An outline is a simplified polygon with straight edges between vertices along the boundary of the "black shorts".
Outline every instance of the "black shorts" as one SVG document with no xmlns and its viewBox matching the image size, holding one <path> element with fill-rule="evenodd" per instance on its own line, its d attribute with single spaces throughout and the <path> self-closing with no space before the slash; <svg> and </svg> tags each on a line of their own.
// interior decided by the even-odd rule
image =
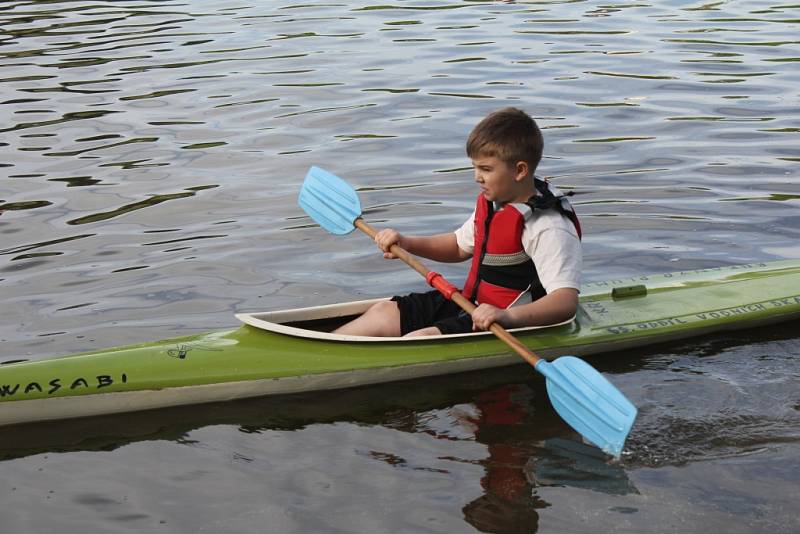
<svg viewBox="0 0 800 534">
<path fill-rule="evenodd" d="M 435 326 L 444 334 L 466 333 L 472 331 L 472 318 L 455 303 L 443 297 L 437 289 L 424 293 L 414 293 L 404 296 L 395 296 L 391 300 L 397 303 L 400 312 L 401 322 L 401 336 L 426 327 Z"/>
</svg>

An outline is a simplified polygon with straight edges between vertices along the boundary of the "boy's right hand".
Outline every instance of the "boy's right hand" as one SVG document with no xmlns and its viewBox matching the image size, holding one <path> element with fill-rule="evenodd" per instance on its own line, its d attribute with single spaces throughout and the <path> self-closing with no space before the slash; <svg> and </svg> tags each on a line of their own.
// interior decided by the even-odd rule
<svg viewBox="0 0 800 534">
<path fill-rule="evenodd" d="M 384 258 L 389 259 L 395 259 L 398 257 L 391 253 L 390 250 L 391 246 L 396 244 L 404 248 L 402 244 L 403 236 L 395 230 L 386 228 L 388 229 L 383 229 L 377 232 L 374 239 L 379 248 L 384 252 Z"/>
</svg>

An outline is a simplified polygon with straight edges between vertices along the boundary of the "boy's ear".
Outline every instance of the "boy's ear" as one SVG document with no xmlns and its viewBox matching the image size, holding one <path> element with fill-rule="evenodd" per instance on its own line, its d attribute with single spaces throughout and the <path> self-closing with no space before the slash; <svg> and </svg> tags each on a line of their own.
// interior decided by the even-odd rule
<svg viewBox="0 0 800 534">
<path fill-rule="evenodd" d="M 528 177 L 529 173 L 529 167 L 527 162 L 523 161 L 517 161 L 515 169 L 516 173 L 515 180 L 519 182 Z"/>
</svg>

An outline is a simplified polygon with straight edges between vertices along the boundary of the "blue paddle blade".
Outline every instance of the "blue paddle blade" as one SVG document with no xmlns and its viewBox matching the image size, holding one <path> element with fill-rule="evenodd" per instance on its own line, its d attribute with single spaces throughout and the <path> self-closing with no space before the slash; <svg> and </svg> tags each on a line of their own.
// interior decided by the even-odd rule
<svg viewBox="0 0 800 534">
<path fill-rule="evenodd" d="M 620 456 L 624 443 L 637 414 L 637 409 L 627 398 L 596 370 L 579 358 L 563 355 L 552 362 L 541 360 L 536 364 L 536 369 L 546 377 L 548 395 L 554 408 L 565 421 L 589 441 L 617 459 Z"/>
<path fill-rule="evenodd" d="M 352 187 L 337 176 L 318 167 L 311 167 L 303 183 L 298 200 L 300 207 L 316 222 L 327 231 L 337 235 L 347 235 L 355 229 L 354 222 L 361 214 L 361 204 L 356 192 Z"/>
</svg>

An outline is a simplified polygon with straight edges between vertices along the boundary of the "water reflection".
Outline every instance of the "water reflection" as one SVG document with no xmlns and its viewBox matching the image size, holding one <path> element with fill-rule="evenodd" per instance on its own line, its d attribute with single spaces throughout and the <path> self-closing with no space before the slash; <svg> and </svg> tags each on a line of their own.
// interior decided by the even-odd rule
<svg viewBox="0 0 800 534">
<path fill-rule="evenodd" d="M 157 205 L 163 202 L 195 196 L 196 192 L 217 187 L 217 185 L 207 185 L 188 188 L 186 192 L 168 194 L 154 195 L 145 200 L 125 205 L 110 211 L 89 215 L 66 221 L 66 224 L 77 225 L 92 223 L 109 219 L 120 216 L 133 211 Z"/>
<path fill-rule="evenodd" d="M 639 492 L 629 478 L 623 465 L 610 461 L 608 457 L 595 447 L 578 442 L 559 438 L 554 438 L 545 441 L 539 453 L 528 460 L 525 467 L 526 476 L 533 487 L 571 487 L 615 495 L 625 495 Z"/>
<path fill-rule="evenodd" d="M 520 430 L 530 432 L 534 427 L 524 422 L 532 420 L 535 413 L 532 390 L 516 385 L 511 385 L 484 392 L 477 396 L 475 403 L 477 416 L 472 420 L 475 426 L 475 440 L 487 445 L 487 456 L 481 463 L 486 471 L 480 482 L 485 493 L 462 508 L 466 521 L 481 532 L 537 532 L 539 518 L 537 510 L 548 506 L 536 494 L 524 470 L 532 453 L 530 446 L 533 436 L 521 435 Z M 538 422 L 547 426 L 542 416 L 547 408 L 546 403 L 538 402 L 545 405 L 544 409 L 538 411 Z M 536 427 L 536 434 L 541 435 L 543 430 Z"/>
</svg>

